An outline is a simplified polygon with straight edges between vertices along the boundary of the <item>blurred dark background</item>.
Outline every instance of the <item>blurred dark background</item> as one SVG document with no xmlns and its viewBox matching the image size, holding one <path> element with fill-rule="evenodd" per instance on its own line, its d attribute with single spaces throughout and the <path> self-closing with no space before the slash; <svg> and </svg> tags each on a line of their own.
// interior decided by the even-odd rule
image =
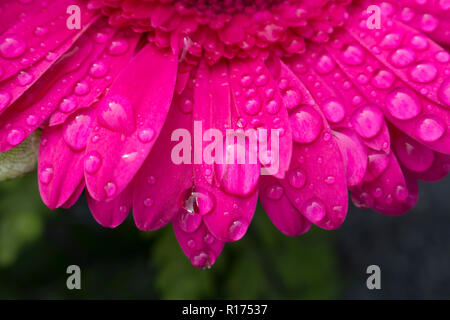
<svg viewBox="0 0 450 320">
<path fill-rule="evenodd" d="M 123 225 L 114 230 L 105 229 L 98 225 L 90 215 L 84 197 L 70 210 L 49 211 L 40 201 L 34 173 L 20 179 L 0 183 L 0 299 L 263 299 L 387 299 L 450 298 L 450 178 L 435 184 L 422 183 L 419 203 L 415 209 L 401 217 L 387 217 L 371 211 L 351 207 L 346 221 L 341 229 L 330 232 L 315 227 L 306 235 L 296 238 L 286 237 L 276 230 L 259 206 L 246 237 L 239 242 L 227 245 L 215 266 L 210 271 L 195 270 L 179 248 L 170 226 L 156 232 L 142 232 L 135 229 L 131 215 Z M 66 285 L 66 268 L 71 264 L 80 265 L 82 272 L 82 290 L 67 290 Z M 373 263 L 381 267 L 381 290 L 368 290 L 366 286 L 366 268 Z"/>
</svg>

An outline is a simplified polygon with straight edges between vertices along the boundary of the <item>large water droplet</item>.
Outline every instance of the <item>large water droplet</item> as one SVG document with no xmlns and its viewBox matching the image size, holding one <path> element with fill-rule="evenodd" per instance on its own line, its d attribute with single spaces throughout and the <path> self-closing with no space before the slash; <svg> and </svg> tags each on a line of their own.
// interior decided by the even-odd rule
<svg viewBox="0 0 450 320">
<path fill-rule="evenodd" d="M 50 183 L 52 179 L 54 174 L 54 170 L 53 167 L 49 166 L 46 166 L 41 169 L 39 173 L 39 180 L 42 184 L 46 185 Z"/>
<path fill-rule="evenodd" d="M 101 165 L 102 159 L 98 152 L 93 151 L 86 155 L 84 166 L 85 166 L 85 171 L 90 174 L 93 174 L 97 172 Z"/>
<path fill-rule="evenodd" d="M 301 143 L 311 143 L 317 139 L 323 127 L 323 121 L 321 117 L 316 110 L 309 106 L 305 106 L 291 116 L 290 117 L 290 122 L 294 141 Z"/>
<path fill-rule="evenodd" d="M 341 53 L 343 61 L 348 64 L 353 66 L 360 65 L 364 62 L 364 60 L 365 56 L 364 51 L 360 45 L 355 43 L 344 46 L 342 51 Z"/>
<path fill-rule="evenodd" d="M 380 132 L 383 125 L 383 115 L 381 111 L 377 108 L 373 106 L 364 106 L 355 111 L 352 117 L 352 123 L 355 129 L 360 136 L 367 139 L 370 139 L 376 136 Z"/>
<path fill-rule="evenodd" d="M 14 129 L 10 130 L 7 136 L 7 141 L 10 145 L 14 146 L 18 145 L 24 140 L 25 136 L 23 129 L 19 128 Z"/>
<path fill-rule="evenodd" d="M 281 199 L 282 195 L 283 197 L 284 189 L 280 185 L 276 184 L 266 188 L 265 193 L 267 197 L 268 198 L 275 201 Z"/>
<path fill-rule="evenodd" d="M 323 112 L 328 121 L 332 123 L 337 123 L 343 120 L 345 116 L 345 109 L 343 104 L 339 101 L 333 98 L 330 99 L 326 101 L 325 101 L 322 107 Z"/>
<path fill-rule="evenodd" d="M 191 233 L 196 231 L 200 226 L 202 221 L 202 217 L 200 214 L 181 209 L 183 210 L 179 216 L 178 222 L 181 229 L 186 232 Z"/>
<path fill-rule="evenodd" d="M 421 106 L 420 102 L 415 93 L 408 89 L 404 88 L 400 88 L 393 91 L 388 95 L 387 100 L 387 106 L 388 110 L 392 116 L 400 120 L 409 120 L 415 118 L 421 111 Z"/>
<path fill-rule="evenodd" d="M 303 170 L 299 169 L 296 169 L 289 172 L 289 174 L 288 179 L 289 183 L 293 188 L 300 189 L 304 187 L 306 183 L 306 175 Z"/>
<path fill-rule="evenodd" d="M 65 141 L 72 149 L 76 151 L 80 151 L 84 149 L 87 144 L 91 129 L 92 118 L 87 115 L 78 115 L 73 119 L 65 124 L 64 132 L 63 136 Z"/>
<path fill-rule="evenodd" d="M 415 52 L 408 48 L 400 48 L 392 53 L 391 57 L 390 55 L 390 60 L 393 65 L 397 67 L 405 67 L 411 64 L 415 59 Z"/>
<path fill-rule="evenodd" d="M 316 223 L 320 221 L 324 218 L 326 214 L 326 210 L 325 206 L 320 199 L 315 198 L 311 198 L 303 204 L 301 211 L 304 216 L 314 223 Z"/>
<path fill-rule="evenodd" d="M 22 55 L 25 51 L 27 47 L 26 42 L 20 37 L 16 35 L 8 35 L 8 34 L 0 37 L 0 53 L 4 58 L 11 59 L 16 58 Z"/>
<path fill-rule="evenodd" d="M 105 127 L 111 130 L 118 132 L 122 132 L 130 134 L 135 130 L 135 121 L 134 117 L 133 108 L 128 98 L 122 95 L 116 94 L 103 99 L 99 107 L 100 109 L 98 119 L 100 123 Z"/>
<path fill-rule="evenodd" d="M 117 192 L 117 187 L 114 182 L 109 182 L 105 185 L 104 189 L 108 198 L 111 198 L 115 196 Z"/>
<path fill-rule="evenodd" d="M 247 220 L 243 218 L 239 218 L 231 223 L 229 227 L 229 234 L 231 238 L 233 241 L 237 241 L 241 239 L 245 234 L 249 225 L 248 221 Z"/>
<path fill-rule="evenodd" d="M 106 64 L 104 62 L 101 61 L 93 63 L 89 71 L 89 73 L 92 77 L 97 78 L 101 78 L 105 76 L 108 72 L 108 68 Z"/>
<path fill-rule="evenodd" d="M 323 74 L 327 74 L 334 70 L 336 64 L 335 63 L 333 59 L 327 54 L 323 54 L 323 55 L 319 57 L 316 63 L 315 67 L 318 73 Z"/>
<path fill-rule="evenodd" d="M 372 78 L 372 79 L 371 83 L 377 88 L 382 89 L 386 89 L 391 88 L 395 80 L 395 75 L 391 72 L 387 70 L 381 69 L 375 72 Z"/>
<path fill-rule="evenodd" d="M 423 141 L 428 142 L 433 142 L 439 140 L 443 136 L 445 132 L 445 128 L 441 120 L 430 116 L 426 116 L 418 121 L 417 128 L 417 134 L 419 138 Z"/>
<path fill-rule="evenodd" d="M 434 64 L 430 62 L 424 61 L 426 62 L 421 62 L 412 67 L 409 71 L 409 75 L 412 80 L 419 83 L 427 83 L 432 81 L 436 78 L 437 74 L 437 69 Z"/>
<path fill-rule="evenodd" d="M 112 55 L 116 56 L 124 54 L 128 49 L 129 48 L 128 44 L 126 40 L 113 40 L 110 45 L 108 49 L 109 54 Z"/>
</svg>

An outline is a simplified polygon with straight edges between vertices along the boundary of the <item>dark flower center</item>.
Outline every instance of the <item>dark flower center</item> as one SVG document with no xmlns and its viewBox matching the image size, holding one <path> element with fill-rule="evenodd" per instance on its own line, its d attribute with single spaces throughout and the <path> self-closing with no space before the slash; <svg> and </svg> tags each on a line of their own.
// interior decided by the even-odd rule
<svg viewBox="0 0 450 320">
<path fill-rule="evenodd" d="M 282 0 L 177 0 L 183 2 L 186 7 L 191 7 L 195 8 L 200 11 L 211 11 L 223 13 L 231 13 L 245 10 L 247 8 L 251 8 L 262 9 L 267 8 L 273 5 L 284 1 Z"/>
</svg>

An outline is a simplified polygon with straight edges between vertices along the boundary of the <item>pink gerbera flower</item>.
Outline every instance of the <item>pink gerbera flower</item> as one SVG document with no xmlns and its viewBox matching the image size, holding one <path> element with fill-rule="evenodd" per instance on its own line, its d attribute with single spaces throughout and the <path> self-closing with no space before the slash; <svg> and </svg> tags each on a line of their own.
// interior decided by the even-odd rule
<svg viewBox="0 0 450 320">
<path fill-rule="evenodd" d="M 104 227 L 115 227 L 122 223 L 132 209 L 137 227 L 142 230 L 155 230 L 171 222 L 182 249 L 195 267 L 211 267 L 225 244 L 243 237 L 252 219 L 258 197 L 276 227 L 287 235 L 296 236 L 308 231 L 312 224 L 327 229 L 339 228 L 346 216 L 349 190 L 356 205 L 391 215 L 403 214 L 417 202 L 417 180 L 435 181 L 444 177 L 450 169 L 450 56 L 444 46 L 450 45 L 450 2 L 446 0 L 353 1 L 344 0 L 83 0 L 2 0 L 0 11 L 0 151 L 5 152 L 17 146 L 37 129 L 43 129 L 38 160 L 39 189 L 43 200 L 50 209 L 73 206 L 84 189 L 93 217 Z M 173 163 L 174 131 L 181 129 L 193 134 L 195 122 L 201 123 L 204 130 L 214 128 L 226 135 L 226 129 L 279 129 L 279 167 L 273 175 L 260 176 L 261 169 L 271 161 L 254 164 Z M 201 140 L 197 145 L 202 153 L 209 146 Z M 379 26 L 370 23 L 378 18 Z"/>
</svg>

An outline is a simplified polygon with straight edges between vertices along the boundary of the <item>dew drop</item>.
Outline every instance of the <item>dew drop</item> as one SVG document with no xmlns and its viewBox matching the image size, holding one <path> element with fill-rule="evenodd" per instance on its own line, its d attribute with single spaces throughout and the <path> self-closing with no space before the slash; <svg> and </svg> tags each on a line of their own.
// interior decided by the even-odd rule
<svg viewBox="0 0 450 320">
<path fill-rule="evenodd" d="M 111 198 L 115 196 L 117 192 L 117 188 L 115 184 L 113 182 L 109 182 L 105 185 L 104 189 L 108 198 Z"/>
<path fill-rule="evenodd" d="M 438 94 L 439 98 L 446 104 L 449 109 L 450 107 L 450 77 L 448 77 L 448 78 L 444 80 L 439 89 Z M 0 100 L 1 102 L 1 98 Z"/>
<path fill-rule="evenodd" d="M 434 142 L 440 139 L 444 135 L 445 131 L 445 127 L 439 119 L 427 116 L 418 121 L 417 128 L 417 134 L 420 139 L 425 142 Z"/>
<path fill-rule="evenodd" d="M 186 210 L 182 210 L 182 212 L 179 216 L 179 218 L 178 222 L 181 229 L 185 232 L 191 233 L 197 231 L 200 226 L 202 222 L 202 217 L 199 213 L 191 212 Z"/>
<path fill-rule="evenodd" d="M 404 88 L 396 89 L 389 94 L 387 98 L 387 107 L 390 114 L 397 119 L 402 120 L 409 120 L 415 118 L 421 111 L 421 105 L 416 95 L 411 90 Z"/>
<path fill-rule="evenodd" d="M 343 49 L 341 53 L 343 61 L 348 64 L 353 66 L 360 65 L 364 62 L 364 51 L 360 45 L 355 43 L 347 45 L 343 48 Z"/>
<path fill-rule="evenodd" d="M 73 111 L 77 106 L 77 102 L 75 98 L 76 97 L 67 97 L 69 98 L 64 98 L 61 102 L 59 106 L 59 110 L 65 113 L 69 113 Z"/>
<path fill-rule="evenodd" d="M 325 217 L 326 213 L 326 209 L 322 201 L 316 198 L 312 198 L 305 202 L 302 207 L 301 212 L 311 221 L 315 223 L 319 222 L 320 221 Z"/>
<path fill-rule="evenodd" d="M 333 59 L 327 54 L 323 54 L 317 61 L 315 67 L 316 69 L 319 74 L 327 74 L 334 70 L 336 64 L 335 63 Z"/>
<path fill-rule="evenodd" d="M 83 81 L 77 83 L 74 89 L 74 93 L 79 96 L 83 96 L 90 92 L 90 88 L 89 84 L 87 81 L 83 80 Z"/>
<path fill-rule="evenodd" d="M 409 71 L 409 75 L 412 80 L 419 83 L 428 83 L 432 81 L 436 78 L 437 74 L 437 69 L 433 63 L 424 61 L 426 62 L 421 62 L 412 67 Z"/>
<path fill-rule="evenodd" d="M 153 140 L 154 136 L 154 130 L 150 128 L 146 128 L 148 129 L 140 129 L 138 132 L 138 136 L 139 140 L 143 143 L 147 143 Z"/>
<path fill-rule="evenodd" d="M 300 189 L 304 187 L 306 183 L 306 175 L 303 170 L 299 169 L 295 169 L 290 172 L 288 178 L 289 183 L 293 188 Z"/>
<path fill-rule="evenodd" d="M 89 71 L 89 73 L 92 77 L 96 78 L 100 78 L 104 77 L 107 73 L 108 72 L 108 68 L 106 64 L 104 62 L 100 61 L 98 62 L 93 63 Z"/>
<path fill-rule="evenodd" d="M 284 193 L 284 190 L 280 185 L 276 184 L 266 188 L 265 193 L 267 197 L 268 198 L 275 201 L 281 199 Z"/>
<path fill-rule="evenodd" d="M 411 49 L 405 48 L 401 48 L 395 51 L 394 51 L 390 57 L 390 60 L 393 65 L 397 67 L 405 67 L 411 64 L 415 59 L 415 54 Z"/>
<path fill-rule="evenodd" d="M 395 75 L 391 72 L 387 70 L 381 69 L 377 71 L 376 71 L 373 76 L 371 81 L 372 85 L 379 89 L 386 89 L 391 88 L 395 80 Z"/>
<path fill-rule="evenodd" d="M 115 56 L 123 55 L 128 50 L 129 46 L 126 40 L 113 40 L 111 43 L 111 44 L 108 49 L 109 54 Z"/>
<path fill-rule="evenodd" d="M 0 91 L 0 113 L 8 107 L 11 100 L 11 94 L 8 92 L 4 91 Z"/>
<path fill-rule="evenodd" d="M 46 166 L 41 169 L 39 173 L 39 180 L 42 184 L 47 185 L 51 182 L 52 178 L 53 178 L 54 172 L 53 168 L 50 166 Z"/>
<path fill-rule="evenodd" d="M 249 223 L 243 218 L 239 218 L 231 223 L 228 230 L 229 230 L 229 234 L 232 240 L 235 241 L 240 240 L 245 234 L 249 225 Z"/>
<path fill-rule="evenodd" d="M 323 127 L 323 122 L 321 117 L 316 110 L 309 106 L 305 106 L 290 117 L 290 122 L 292 130 L 293 138 L 296 142 L 303 143 L 311 143 L 317 139 Z"/>
<path fill-rule="evenodd" d="M 250 115 L 255 115 L 260 111 L 261 105 L 260 100 L 257 98 L 252 98 L 248 100 L 247 101 L 244 106 L 244 111 Z"/>
<path fill-rule="evenodd" d="M 345 109 L 343 104 L 337 100 L 332 98 L 324 102 L 323 106 L 322 107 L 323 112 L 328 121 L 329 121 L 333 123 L 338 123 L 342 121 L 344 119 L 345 115 Z"/>
<path fill-rule="evenodd" d="M 135 122 L 133 110 L 132 106 L 128 98 L 122 95 L 116 94 L 103 99 L 99 107 L 100 109 L 98 119 L 100 124 L 109 129 L 113 131 L 120 132 L 124 132 L 128 134 L 132 133 L 135 129 Z"/>
<path fill-rule="evenodd" d="M 23 39 L 16 35 L 7 34 L 0 37 L 0 53 L 3 57 L 7 59 L 11 59 L 16 58 L 22 55 L 25 51 L 27 47 L 26 43 Z"/>
<path fill-rule="evenodd" d="M 410 43 L 411 45 L 415 50 L 422 51 L 427 49 L 429 45 L 429 42 L 427 38 L 421 35 L 415 35 L 412 39 L 411 37 Z"/>
<path fill-rule="evenodd" d="M 93 151 L 91 153 L 86 156 L 84 164 L 85 170 L 87 173 L 92 174 L 96 173 L 100 167 L 102 162 L 101 157 L 97 152 Z"/>
<path fill-rule="evenodd" d="M 384 122 L 382 113 L 377 107 L 371 106 L 364 106 L 355 111 L 352 117 L 352 123 L 354 128 L 360 136 L 364 138 L 369 139 L 373 138 L 380 132 Z"/>
<path fill-rule="evenodd" d="M 25 136 L 25 135 L 24 131 L 20 128 L 18 128 L 10 130 L 7 136 L 7 141 L 10 145 L 14 146 L 18 145 L 24 140 Z"/>
<path fill-rule="evenodd" d="M 34 80 L 34 76 L 25 71 L 21 71 L 17 76 L 17 79 L 20 85 L 22 86 L 26 86 L 30 84 Z"/>
<path fill-rule="evenodd" d="M 70 121 L 68 121 L 65 125 L 63 136 L 64 140 L 70 148 L 76 151 L 81 151 L 86 147 L 87 143 L 91 130 L 92 118 L 87 115 L 78 115 Z"/>
</svg>

